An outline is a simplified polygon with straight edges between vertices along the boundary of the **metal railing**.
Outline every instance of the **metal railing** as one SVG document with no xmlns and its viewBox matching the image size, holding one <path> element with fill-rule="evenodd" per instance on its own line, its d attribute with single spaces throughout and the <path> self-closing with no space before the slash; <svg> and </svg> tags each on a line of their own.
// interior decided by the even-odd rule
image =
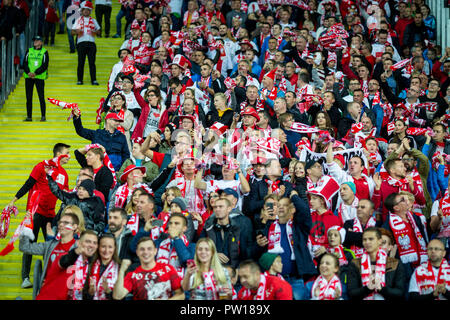
<svg viewBox="0 0 450 320">
<path fill-rule="evenodd" d="M 27 21 L 25 29 L 23 33 L 17 36 L 14 27 L 12 31 L 13 36 L 11 40 L 4 40 L 0 41 L 1 73 L 0 105 L 1 110 L 9 95 L 15 88 L 21 76 L 21 63 L 27 47 L 28 49 L 32 44 L 32 38 L 37 34 L 39 19 L 39 8 L 38 10 L 39 0 L 33 0 L 29 17 Z"/>
<path fill-rule="evenodd" d="M 434 16 L 436 19 L 437 38 L 436 40 L 437 44 L 441 46 L 444 52 L 446 47 L 450 47 L 450 10 L 446 3 L 447 3 L 447 0 L 428 0 L 426 1 L 430 8 L 431 12 L 430 14 Z"/>
</svg>

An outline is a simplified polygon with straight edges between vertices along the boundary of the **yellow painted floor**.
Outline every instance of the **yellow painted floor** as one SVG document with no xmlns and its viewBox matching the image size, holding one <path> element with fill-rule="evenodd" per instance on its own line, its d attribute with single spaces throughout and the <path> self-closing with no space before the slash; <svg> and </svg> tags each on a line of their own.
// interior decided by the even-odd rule
<svg viewBox="0 0 450 320">
<path fill-rule="evenodd" d="M 52 150 L 54 143 L 63 142 L 72 146 L 71 160 L 65 167 L 69 175 L 69 186 L 73 188 L 79 168 L 72 151 L 90 142 L 76 135 L 72 122 L 67 120 L 69 112 L 47 102 L 47 122 L 41 123 L 39 101 L 35 90 L 33 97 L 33 122 L 23 122 L 26 116 L 26 103 L 24 81 L 22 77 L 16 88 L 10 95 L 0 112 L 0 211 L 7 205 L 26 180 L 35 164 L 43 160 L 52 158 Z M 59 35 L 57 33 L 54 47 L 47 46 L 50 58 L 49 77 L 45 85 L 45 96 L 59 99 L 63 101 L 79 103 L 82 113 L 83 125 L 88 128 L 96 129 L 95 118 L 100 98 L 107 96 L 107 82 L 112 66 L 118 61 L 117 52 L 124 39 L 96 38 L 97 50 L 96 64 L 97 68 L 97 79 L 101 86 L 91 86 L 90 81 L 88 63 L 86 59 L 84 78 L 84 85 L 76 86 L 77 53 L 69 54 L 69 48 L 67 34 Z M 0 258 L 0 299 L 15 299 L 20 296 L 23 300 L 32 299 L 32 289 L 21 289 L 21 264 L 22 254 L 18 249 L 18 240 L 15 244 L 16 249 L 8 255 Z M 27 196 L 15 202 L 19 210 L 19 217 L 11 219 L 11 223 L 7 239 L 0 239 L 0 250 L 4 247 L 9 239 L 24 216 Z M 115 17 L 119 9 L 119 4 L 115 1 L 111 18 L 111 35 L 116 34 Z M 122 19 L 122 27 L 126 23 Z M 39 240 L 43 240 L 40 233 Z M 33 258 L 32 271 L 35 258 Z"/>
</svg>

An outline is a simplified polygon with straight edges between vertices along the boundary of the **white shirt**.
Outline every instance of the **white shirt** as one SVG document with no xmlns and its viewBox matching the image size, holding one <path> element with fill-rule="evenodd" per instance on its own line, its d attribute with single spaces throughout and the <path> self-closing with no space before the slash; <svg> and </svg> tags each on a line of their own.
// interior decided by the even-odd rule
<svg viewBox="0 0 450 320">
<path fill-rule="evenodd" d="M 83 34 L 82 36 L 78 36 L 77 40 L 77 44 L 83 42 L 94 42 L 95 44 L 95 38 L 92 34 L 92 32 L 88 29 L 90 17 L 86 17 L 82 16 L 75 23 L 72 29 L 81 29 L 81 19 L 84 19 L 84 30 L 80 30 L 84 33 Z M 97 21 L 93 18 L 92 18 L 94 23 L 95 29 L 94 27 L 94 32 L 96 32 L 101 29 Z"/>
<path fill-rule="evenodd" d="M 112 69 L 108 83 L 108 91 L 110 91 L 113 89 L 115 80 L 118 73 L 122 70 L 123 66 L 123 63 L 124 62 L 120 61 L 114 65 Z"/>
<path fill-rule="evenodd" d="M 242 188 L 241 183 L 239 180 L 210 180 L 205 182 L 207 186 L 206 189 L 206 193 L 208 194 L 212 192 L 216 192 L 219 190 L 223 190 L 227 188 L 230 188 L 234 190 L 238 193 L 239 197 L 237 204 L 237 208 L 241 211 L 242 211 L 242 206 L 243 196 L 247 195 L 242 192 Z"/>
</svg>

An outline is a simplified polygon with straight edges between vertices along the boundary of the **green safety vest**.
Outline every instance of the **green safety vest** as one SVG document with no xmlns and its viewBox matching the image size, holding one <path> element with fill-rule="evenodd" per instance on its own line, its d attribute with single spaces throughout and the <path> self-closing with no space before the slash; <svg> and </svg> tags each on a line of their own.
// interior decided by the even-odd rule
<svg viewBox="0 0 450 320">
<path fill-rule="evenodd" d="M 41 50 L 37 50 L 33 47 L 29 49 L 28 58 L 28 65 L 30 72 L 34 72 L 42 65 L 45 54 L 48 51 L 44 48 L 39 49 Z M 40 79 L 44 80 L 48 78 L 48 74 L 47 70 L 41 74 L 35 76 L 36 79 Z M 25 78 L 29 78 L 28 73 L 27 75 L 24 71 L 24 76 Z"/>
</svg>

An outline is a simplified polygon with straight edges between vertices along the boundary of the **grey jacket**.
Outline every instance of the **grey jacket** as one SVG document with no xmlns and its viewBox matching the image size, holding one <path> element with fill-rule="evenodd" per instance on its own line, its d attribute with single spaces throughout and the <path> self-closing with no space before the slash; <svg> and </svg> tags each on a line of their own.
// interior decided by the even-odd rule
<svg viewBox="0 0 450 320">
<path fill-rule="evenodd" d="M 21 252 L 33 255 L 43 256 L 43 269 L 41 277 L 39 281 L 39 288 L 41 288 L 46 274 L 49 263 L 49 261 L 51 254 L 57 245 L 58 245 L 59 241 L 54 239 L 41 243 L 32 242 L 28 236 L 21 235 L 19 239 L 19 249 Z M 76 241 L 71 248 L 72 249 L 76 247 Z"/>
</svg>

